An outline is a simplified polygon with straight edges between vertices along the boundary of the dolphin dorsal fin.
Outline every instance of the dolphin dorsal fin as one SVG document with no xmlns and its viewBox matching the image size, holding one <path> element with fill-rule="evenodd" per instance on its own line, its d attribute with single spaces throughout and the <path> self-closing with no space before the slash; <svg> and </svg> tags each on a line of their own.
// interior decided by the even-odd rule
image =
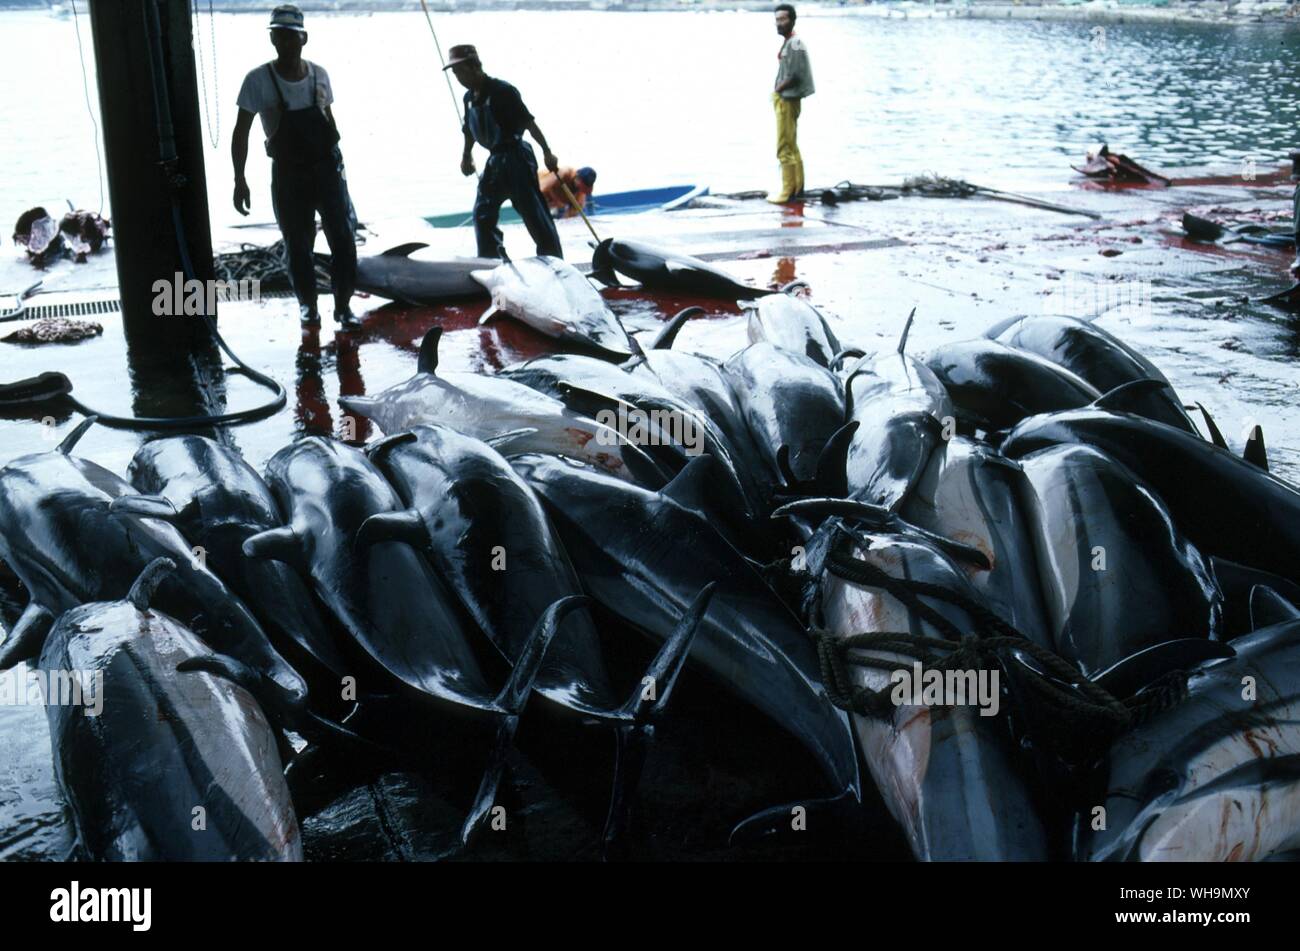
<svg viewBox="0 0 1300 951">
<path fill-rule="evenodd" d="M 428 331 L 421 342 L 417 366 L 418 372 L 431 374 L 435 374 L 438 363 L 438 349 L 441 336 L 443 331 L 441 327 L 434 327 Z"/>
<path fill-rule="evenodd" d="M 430 246 L 424 242 L 409 242 L 389 249 L 381 253 L 380 257 L 406 257 L 416 251 Z"/>
<path fill-rule="evenodd" d="M 1249 605 L 1252 629 L 1255 630 L 1291 620 L 1300 619 L 1300 609 L 1272 588 L 1262 584 L 1253 586 L 1249 598 Z"/>
<path fill-rule="evenodd" d="M 649 349 L 657 350 L 662 349 L 671 349 L 679 332 L 686 322 L 694 316 L 705 313 L 704 308 L 697 306 L 691 306 L 683 309 L 667 322 L 654 338 Z"/>
<path fill-rule="evenodd" d="M 1121 384 L 1109 390 L 1093 401 L 1092 406 L 1096 408 L 1109 410 L 1122 409 L 1134 398 L 1139 398 L 1166 388 L 1170 388 L 1170 384 L 1164 380 L 1142 378 Z"/>
<path fill-rule="evenodd" d="M 1250 430 L 1243 452 L 1243 458 L 1248 462 L 1267 472 L 1269 468 L 1262 427 L 1257 424 Z"/>
<path fill-rule="evenodd" d="M 897 351 L 900 355 L 904 353 L 910 331 L 912 326 L 916 311 L 916 307 L 913 307 L 908 317 L 901 335 L 898 346 Z"/>
<path fill-rule="evenodd" d="M 56 451 L 64 455 L 68 455 L 78 442 L 97 420 L 97 416 L 88 416 L 69 433 L 56 447 Z"/>
<path fill-rule="evenodd" d="M 126 600 L 142 613 L 148 611 L 154 594 L 159 586 L 178 567 L 172 559 L 165 557 L 159 557 L 152 560 L 139 574 L 129 590 Z"/>
</svg>

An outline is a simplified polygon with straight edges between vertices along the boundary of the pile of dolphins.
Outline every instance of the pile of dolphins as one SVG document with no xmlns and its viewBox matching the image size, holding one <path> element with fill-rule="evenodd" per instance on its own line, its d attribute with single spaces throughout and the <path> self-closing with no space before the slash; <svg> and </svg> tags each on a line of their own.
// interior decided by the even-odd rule
<svg viewBox="0 0 1300 951">
<path fill-rule="evenodd" d="M 1008 319 L 974 340 L 943 344 L 921 358 L 901 343 L 873 353 L 840 343 L 829 320 L 802 295 L 749 289 L 703 263 L 623 241 L 597 248 L 594 277 L 609 282 L 615 270 L 646 285 L 748 300 L 747 343 L 726 361 L 673 348 L 679 329 L 701 309 L 683 310 L 645 345 L 627 333 L 594 286 L 564 261 L 536 257 L 469 274 L 492 295 L 486 319 L 516 319 L 561 342 L 563 351 L 488 374 L 439 369 L 439 328 L 424 337 L 413 377 L 380 393 L 342 399 L 384 434 L 361 449 L 314 435 L 280 449 L 259 474 L 230 446 L 199 435 L 166 436 L 143 444 L 124 478 L 73 453 L 89 418 L 56 447 L 0 468 L 0 556 L 24 584 L 30 602 L 0 646 L 0 666 L 102 672 L 103 715 L 47 706 L 57 775 L 85 855 L 93 859 L 301 859 L 296 777 L 331 769 L 330 750 L 359 761 L 413 756 L 468 766 L 459 841 L 469 843 L 494 808 L 524 716 L 566 720 L 617 748 L 602 841 L 608 855 L 621 854 L 646 756 L 681 671 L 688 668 L 803 748 L 806 797 L 736 818 L 732 841 L 789 833 L 796 812 L 809 827 L 846 828 L 883 803 L 917 860 L 1260 860 L 1292 857 L 1300 836 L 1300 491 L 1271 474 L 1258 428 L 1237 455 L 1203 409 L 1205 436 L 1157 367 L 1093 322 L 1049 315 Z M 992 707 L 947 695 L 890 699 L 897 672 L 915 668 L 997 675 Z M 633 685 L 612 672 L 623 655 L 650 658 Z M 634 437 L 612 420 L 649 420 Z"/>
</svg>

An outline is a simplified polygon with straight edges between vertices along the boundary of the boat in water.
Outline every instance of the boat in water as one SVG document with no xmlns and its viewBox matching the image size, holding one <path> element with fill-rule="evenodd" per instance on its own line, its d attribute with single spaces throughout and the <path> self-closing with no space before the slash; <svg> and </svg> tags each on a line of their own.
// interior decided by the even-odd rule
<svg viewBox="0 0 1300 951">
<path fill-rule="evenodd" d="M 584 206 L 584 211 L 588 216 L 624 214 L 656 210 L 669 211 L 683 207 L 695 199 L 710 193 L 707 185 L 677 185 L 657 188 L 608 193 L 590 196 Z M 423 219 L 433 227 L 460 227 L 473 225 L 472 211 L 428 216 Z M 512 206 L 502 206 L 499 219 L 500 223 L 516 223 L 522 220 Z"/>
</svg>

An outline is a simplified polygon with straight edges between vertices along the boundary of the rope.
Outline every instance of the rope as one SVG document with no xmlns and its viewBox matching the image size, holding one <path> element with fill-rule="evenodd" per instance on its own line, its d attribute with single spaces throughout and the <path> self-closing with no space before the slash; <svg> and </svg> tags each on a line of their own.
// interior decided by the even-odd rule
<svg viewBox="0 0 1300 951">
<path fill-rule="evenodd" d="M 851 554 L 852 538 L 846 529 L 841 542 L 829 552 L 825 570 L 852 583 L 885 591 L 945 636 L 939 638 L 903 632 L 877 632 L 840 637 L 823 631 L 813 634 L 829 701 L 840 709 L 872 718 L 890 718 L 895 708 L 892 685 L 878 690 L 853 684 L 849 667 L 864 667 L 891 672 L 909 669 L 898 661 L 860 656 L 863 651 L 889 652 L 920 661 L 926 669 L 940 672 L 990 669 L 1012 651 L 1031 657 L 1040 670 L 1023 667 L 1025 676 L 1016 678 L 1017 702 L 1026 712 L 1024 729 L 1041 747 L 1054 750 L 1069 762 L 1087 762 L 1103 752 L 1118 735 L 1186 698 L 1186 672 L 1172 670 L 1135 696 L 1122 701 L 1085 677 L 1075 665 L 1027 638 L 981 604 L 960 593 L 914 579 L 899 579 Z M 973 630 L 966 632 L 920 598 L 924 597 L 959 607 L 973 621 Z"/>
<path fill-rule="evenodd" d="M 199 0 L 193 0 L 194 45 L 198 54 L 198 62 L 204 108 L 205 120 L 209 135 L 209 140 L 214 150 L 219 147 L 220 135 L 220 122 L 219 97 L 213 102 L 208 93 L 206 82 L 202 43 L 199 34 Z M 213 0 L 209 0 L 208 6 L 209 26 L 209 35 L 212 63 L 214 94 L 218 91 L 219 84 L 217 70 Z"/>
<path fill-rule="evenodd" d="M 72 0 L 71 5 L 78 48 L 80 64 L 83 78 L 83 91 L 88 113 L 94 129 L 94 143 L 97 162 L 97 180 L 99 188 L 99 201 L 98 214 L 102 216 L 104 206 L 103 171 L 103 163 L 100 145 L 100 135 L 98 125 L 89 95 L 88 78 L 85 63 L 83 46 L 79 26 L 76 0 Z"/>
<path fill-rule="evenodd" d="M 456 94 L 449 75 L 446 69 L 446 62 L 436 32 L 426 0 L 421 0 L 421 5 L 435 45 L 441 68 L 458 120 L 458 124 L 463 128 L 464 120 L 460 110 L 460 101 Z"/>
</svg>

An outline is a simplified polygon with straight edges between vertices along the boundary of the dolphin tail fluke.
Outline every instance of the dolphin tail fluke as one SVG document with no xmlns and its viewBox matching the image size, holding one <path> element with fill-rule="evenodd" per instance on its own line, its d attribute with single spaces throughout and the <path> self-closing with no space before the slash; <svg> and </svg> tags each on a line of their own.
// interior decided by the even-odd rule
<svg viewBox="0 0 1300 951">
<path fill-rule="evenodd" d="M 603 838 L 603 856 L 607 861 L 625 856 L 626 835 L 636 790 L 639 785 L 655 722 L 663 713 L 713 595 L 717 583 L 711 582 L 702 588 L 659 650 L 622 710 L 629 719 L 616 728 L 617 747 L 615 773 Z"/>
<path fill-rule="evenodd" d="M 67 456 L 85 434 L 97 421 L 98 417 L 92 415 L 87 417 L 72 430 L 58 445 L 55 450 Z"/>
<path fill-rule="evenodd" d="M 505 714 L 499 726 L 477 793 L 462 827 L 461 836 L 462 845 L 468 845 L 474 834 L 493 807 L 520 718 L 542 666 L 548 649 L 565 617 L 574 611 L 590 605 L 590 599 L 584 596 L 569 596 L 558 600 L 549 606 L 538 621 L 516 660 L 509 679 L 497 698 L 496 704 Z"/>
<path fill-rule="evenodd" d="M 1250 430 L 1243 452 L 1243 458 L 1264 471 L 1269 471 L 1267 454 L 1262 427 L 1257 424 Z"/>
<path fill-rule="evenodd" d="M 367 518 L 358 529 L 353 542 L 353 550 L 359 552 L 367 550 L 372 546 L 383 542 L 396 541 L 406 544 L 421 551 L 430 545 L 430 537 L 427 527 L 417 511 L 410 509 L 401 511 L 378 513 Z"/>
<path fill-rule="evenodd" d="M 20 662 L 33 659 L 39 655 L 47 636 L 55 621 L 55 616 L 49 611 L 34 602 L 30 602 L 0 644 L 0 670 L 6 670 Z"/>
<path fill-rule="evenodd" d="M 438 350 L 441 337 L 443 332 L 441 327 L 434 327 L 425 334 L 420 346 L 417 366 L 418 372 L 432 374 L 436 372 L 438 361 Z"/>
</svg>

